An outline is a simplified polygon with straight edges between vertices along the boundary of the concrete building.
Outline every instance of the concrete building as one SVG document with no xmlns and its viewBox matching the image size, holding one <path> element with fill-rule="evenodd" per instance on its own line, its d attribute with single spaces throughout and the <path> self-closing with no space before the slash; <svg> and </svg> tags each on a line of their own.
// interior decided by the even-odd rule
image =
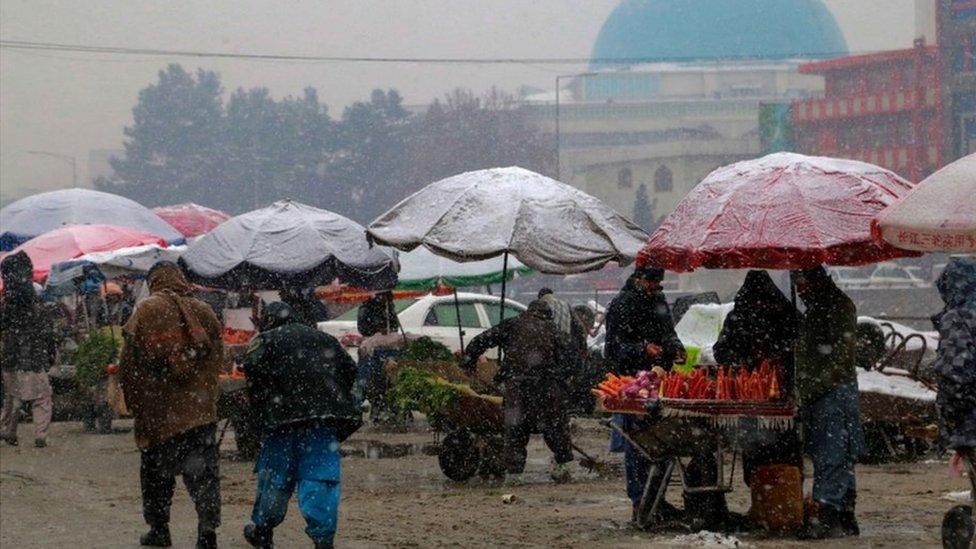
<svg viewBox="0 0 976 549">
<path fill-rule="evenodd" d="M 528 95 L 525 99 L 541 127 L 558 135 L 560 179 L 605 200 L 623 214 L 652 225 L 672 209 L 679 200 L 711 170 L 731 162 L 760 155 L 759 112 L 762 104 L 820 96 L 823 91 L 823 77 L 799 73 L 796 68 L 805 61 L 846 54 L 847 46 L 832 15 L 820 0 L 787 1 L 765 0 L 624 0 L 604 23 L 593 50 L 591 72 L 557 79 L 558 93 Z M 635 212 L 635 201 L 641 186 L 648 197 L 647 211 Z"/>
</svg>

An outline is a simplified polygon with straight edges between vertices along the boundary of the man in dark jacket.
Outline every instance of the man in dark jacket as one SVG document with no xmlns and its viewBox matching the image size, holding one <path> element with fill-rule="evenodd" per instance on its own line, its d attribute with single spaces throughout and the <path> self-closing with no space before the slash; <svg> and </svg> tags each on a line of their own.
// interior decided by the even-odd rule
<svg viewBox="0 0 976 549">
<path fill-rule="evenodd" d="M 0 265 L 5 291 L 0 304 L 0 329 L 2 333 L 2 354 L 0 358 L 3 386 L 3 406 L 0 415 L 0 438 L 11 445 L 18 445 L 17 428 L 19 410 L 22 402 L 30 402 L 35 430 L 35 447 L 46 447 L 47 430 L 51 420 L 52 408 L 52 393 L 48 373 L 55 359 L 55 341 L 52 319 L 47 315 L 41 302 L 37 297 L 32 282 L 33 266 L 28 254 L 21 252 L 5 257 Z"/>
<path fill-rule="evenodd" d="M 856 333 L 857 319 L 855 305 L 836 285 L 823 267 L 792 272 L 797 291 L 806 308 L 800 326 L 795 352 L 796 385 L 804 431 L 805 449 L 814 465 L 813 498 L 818 504 L 818 515 L 801 533 L 801 537 L 813 539 L 833 538 L 859 535 L 859 529 L 854 511 L 856 498 L 855 465 L 864 445 L 858 403 L 859 396 L 856 371 Z"/>
<path fill-rule="evenodd" d="M 617 296 L 611 301 L 606 313 L 606 336 L 605 353 L 608 359 L 612 360 L 618 373 L 632 375 L 639 371 L 659 368 L 670 370 L 676 360 L 684 360 L 684 348 L 675 331 L 668 304 L 661 289 L 664 271 L 653 267 L 642 267 L 635 270 Z M 613 451 L 620 451 L 621 446 L 625 454 L 626 491 L 634 506 L 634 518 L 638 519 L 637 510 L 652 464 L 630 445 L 615 435 L 612 440 Z M 638 422 L 632 415 L 618 415 L 613 419 L 627 431 L 639 427 Z M 676 510 L 663 501 L 663 515 L 677 515 Z M 664 464 L 657 464 L 659 472 Z"/>
<path fill-rule="evenodd" d="M 328 311 L 326 307 L 315 295 L 315 288 L 307 287 L 305 288 L 287 288 L 281 291 L 281 301 L 289 305 L 295 313 L 297 319 L 314 328 L 317 327 L 317 323 L 328 321 Z"/>
<path fill-rule="evenodd" d="M 941 442 L 943 446 L 973 459 L 973 450 L 976 446 L 976 259 L 964 258 L 953 258 L 943 272 L 936 284 L 946 308 L 932 320 L 940 335 L 938 353 L 934 368 L 938 376 L 938 393 L 937 400 Z"/>
<path fill-rule="evenodd" d="M 554 455 L 553 481 L 564 482 L 570 479 L 569 464 L 573 459 L 567 410 L 567 390 L 564 367 L 567 350 L 553 321 L 551 311 L 543 301 L 536 300 L 529 304 L 528 310 L 513 318 L 506 319 L 496 326 L 475 337 L 467 347 L 461 365 L 466 368 L 473 368 L 479 356 L 491 348 L 500 347 L 504 353 L 499 379 L 504 381 L 505 463 L 510 483 L 516 484 L 520 482 L 526 459 L 526 448 L 532 431 L 539 425 L 545 442 Z"/>
<path fill-rule="evenodd" d="M 357 331 L 365 338 L 379 333 L 383 334 L 396 333 L 400 327 L 393 301 L 392 292 L 386 291 L 375 295 L 359 307 L 357 319 Z"/>
<path fill-rule="evenodd" d="M 336 339 L 305 324 L 286 303 L 277 302 L 266 306 L 261 319 L 261 333 L 252 341 L 244 360 L 251 406 L 259 413 L 262 429 L 261 449 L 255 467 L 258 483 L 251 521 L 244 531 L 245 539 L 255 547 L 273 547 L 273 529 L 283 521 L 291 495 L 297 488 L 299 505 L 307 524 L 306 532 L 318 548 L 332 548 L 336 531 L 340 493 L 340 465 L 339 444 L 361 425 L 361 413 L 352 392 L 356 373 L 356 365 Z"/>
</svg>

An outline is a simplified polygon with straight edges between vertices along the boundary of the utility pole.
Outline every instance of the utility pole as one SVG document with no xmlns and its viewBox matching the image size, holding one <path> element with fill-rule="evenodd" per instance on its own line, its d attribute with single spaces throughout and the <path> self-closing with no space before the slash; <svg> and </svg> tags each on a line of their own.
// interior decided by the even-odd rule
<svg viewBox="0 0 976 549">
<path fill-rule="evenodd" d="M 59 160 L 70 165 L 72 170 L 72 187 L 78 187 L 77 176 L 77 165 L 76 158 L 73 156 L 46 151 L 32 150 L 26 153 L 39 156 L 45 156 Z"/>
</svg>

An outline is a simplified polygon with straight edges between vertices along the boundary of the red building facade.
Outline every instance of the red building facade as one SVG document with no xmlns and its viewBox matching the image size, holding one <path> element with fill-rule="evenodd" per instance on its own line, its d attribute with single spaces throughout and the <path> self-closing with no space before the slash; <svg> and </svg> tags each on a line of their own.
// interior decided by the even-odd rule
<svg viewBox="0 0 976 549">
<path fill-rule="evenodd" d="M 825 98 L 795 101 L 792 108 L 796 151 L 807 154 L 856 159 L 885 167 L 913 181 L 919 181 L 942 165 L 942 103 L 939 49 L 919 41 L 914 48 L 838 58 L 800 65 L 800 73 L 824 75 L 825 81 Z"/>
</svg>

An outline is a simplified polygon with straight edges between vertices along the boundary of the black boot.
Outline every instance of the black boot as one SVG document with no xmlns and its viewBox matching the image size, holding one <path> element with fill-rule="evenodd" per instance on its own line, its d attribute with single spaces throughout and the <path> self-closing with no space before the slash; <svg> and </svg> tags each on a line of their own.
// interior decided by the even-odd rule
<svg viewBox="0 0 976 549">
<path fill-rule="evenodd" d="M 331 542 L 314 542 L 314 549 L 334 549 L 334 544 Z"/>
<path fill-rule="evenodd" d="M 258 527 L 253 524 L 249 524 L 244 527 L 243 535 L 245 539 L 251 546 L 263 549 L 273 549 L 274 545 L 273 540 L 273 529 Z"/>
<path fill-rule="evenodd" d="M 819 508 L 818 515 L 802 528 L 798 535 L 798 539 L 815 540 L 841 538 L 850 536 L 844 526 L 843 512 L 831 506 L 827 505 L 821 504 Z"/>
<path fill-rule="evenodd" d="M 212 530 L 203 530 L 198 533 L 196 549 L 217 549 L 217 536 L 215 531 L 211 529 Z"/>
<path fill-rule="evenodd" d="M 152 526 L 149 531 L 140 537 L 140 545 L 144 546 L 159 547 L 170 547 L 172 544 L 171 537 L 168 525 L 164 525 L 162 526 Z"/>
<path fill-rule="evenodd" d="M 841 515 L 841 524 L 847 536 L 858 537 L 860 533 L 859 525 L 855 513 L 853 509 L 843 511 Z"/>
</svg>

